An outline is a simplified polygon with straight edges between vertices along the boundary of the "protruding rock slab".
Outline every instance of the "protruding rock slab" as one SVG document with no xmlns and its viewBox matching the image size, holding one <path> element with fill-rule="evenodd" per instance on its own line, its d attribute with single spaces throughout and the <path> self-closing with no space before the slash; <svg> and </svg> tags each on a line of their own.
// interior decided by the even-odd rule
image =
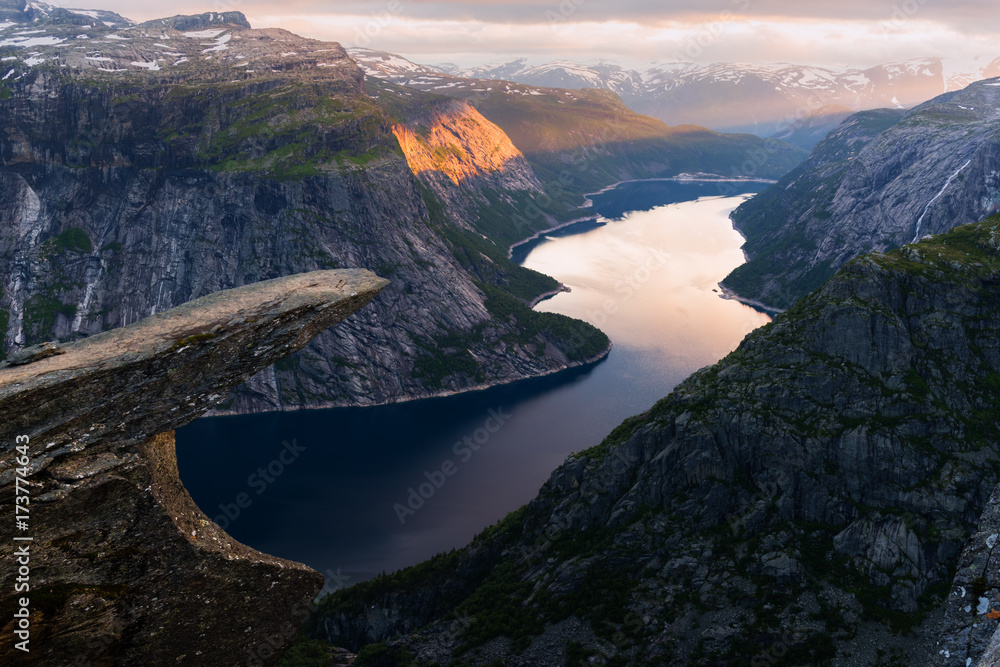
<svg viewBox="0 0 1000 667">
<path fill-rule="evenodd" d="M 200 416 L 249 376 L 306 344 L 312 337 L 365 305 L 388 283 L 366 270 L 311 272 L 213 294 L 126 327 L 61 347 L 64 353 L 0 370 L 0 504 L 9 510 L 0 525 L 0 612 L 0 663 L 74 665 L 81 660 L 107 665 L 168 664 L 217 665 L 269 664 L 293 641 L 311 600 L 322 585 L 322 576 L 303 565 L 264 555 L 235 541 L 198 510 L 178 478 L 172 430 Z M 30 536 L 30 592 L 15 595 L 13 584 L 18 564 L 14 560 L 15 436 L 29 435 L 29 527 L 16 536 Z M 20 596 L 30 597 L 31 653 L 15 650 L 13 614 Z"/>
</svg>

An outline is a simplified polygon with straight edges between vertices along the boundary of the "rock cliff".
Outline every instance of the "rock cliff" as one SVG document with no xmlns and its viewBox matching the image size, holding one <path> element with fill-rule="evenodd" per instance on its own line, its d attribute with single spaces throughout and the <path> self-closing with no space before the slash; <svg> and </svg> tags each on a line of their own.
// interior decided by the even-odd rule
<svg viewBox="0 0 1000 667">
<path fill-rule="evenodd" d="M 407 123 L 394 126 L 393 130 L 412 173 L 443 188 L 440 179 L 445 179 L 454 185 L 478 181 L 497 174 L 517 173 L 505 186 L 512 190 L 542 191 L 540 183 L 521 153 L 498 127 L 486 119 L 467 103 L 450 99 L 447 103 L 431 104 L 424 115 L 408 114 Z"/>
<path fill-rule="evenodd" d="M 202 415 L 251 374 L 307 344 L 314 336 L 366 305 L 388 283 L 366 270 L 312 272 L 212 294 L 130 325 L 76 342 L 34 350 L 0 371 L 0 401 L 5 417 L 0 430 L 0 502 L 10 513 L 0 528 L 0 579 L 10 583 L 0 595 L 4 618 L 0 632 L 0 659 L 4 664 L 205 665 L 271 664 L 294 639 L 324 578 L 305 566 L 265 555 L 236 542 L 198 510 L 178 478 L 172 430 Z M 14 648 L 25 625 L 30 635 L 27 654 Z M 24 508 L 24 525 L 15 527 L 14 505 Z M 15 617 L 23 605 L 30 611 L 26 623 Z M 15 576 L 21 576 L 28 587 L 14 592 Z"/>
<path fill-rule="evenodd" d="M 859 113 L 847 119 L 814 149 L 808 160 L 782 178 L 779 183 L 740 207 L 732 216 L 736 227 L 744 234 L 749 261 L 727 277 L 723 284 L 741 295 L 784 309 L 818 286 L 848 260 L 871 250 L 883 251 L 984 218 L 1000 208 L 1000 145 L 996 139 L 1000 121 L 1000 80 L 986 80 L 938 97 L 909 111 L 881 110 Z"/>
<path fill-rule="evenodd" d="M 975 663 L 979 667 L 993 667 L 1000 662 L 1000 632 L 995 619 L 1000 618 L 1000 569 L 994 555 L 1000 527 L 1000 486 L 990 498 L 974 534 L 969 538 L 957 564 L 957 570 L 945 606 L 945 615 L 938 632 L 937 655 L 927 664 L 945 667 L 967 667 Z"/>
<path fill-rule="evenodd" d="M 231 412 L 387 402 L 449 393 L 552 372 L 600 358 L 610 346 L 606 336 L 580 321 L 532 313 L 524 304 L 557 286 L 554 280 L 511 264 L 505 253 L 510 241 L 494 242 L 471 230 L 462 211 L 491 209 L 491 202 L 511 192 L 529 204 L 538 182 L 502 132 L 468 107 L 445 98 L 446 108 L 399 94 L 368 95 L 363 74 L 338 44 L 305 39 L 281 30 L 252 30 L 240 14 L 212 14 L 109 26 L 81 14 L 69 24 L 60 14 L 31 22 L 32 34 L 21 40 L 19 23 L 4 27 L 11 68 L 0 89 L 0 326 L 8 353 L 48 339 L 74 340 L 127 324 L 211 292 L 304 271 L 363 265 L 393 279 L 384 298 L 347 325 L 320 335 L 306 350 L 255 376 L 218 409 Z M 419 131 L 425 121 L 455 131 L 455 145 L 467 150 L 462 183 L 442 185 L 425 169 L 411 170 L 394 132 Z M 453 157 L 452 149 L 433 138 L 430 148 Z M 528 233 L 552 224 L 540 217 Z"/>
<path fill-rule="evenodd" d="M 420 664 L 499 660 L 510 665 L 584 664 L 587 659 L 627 664 L 815 664 L 822 659 L 836 665 L 941 664 L 944 637 L 955 656 L 976 623 L 969 650 L 980 651 L 997 626 L 993 573 L 984 576 L 995 519 L 980 518 L 1000 479 L 1000 405 L 996 398 L 1000 381 L 1000 302 L 1000 217 L 885 254 L 873 254 L 848 263 L 831 281 L 748 338 L 722 362 L 698 372 L 650 410 L 623 423 L 599 446 L 573 456 L 551 476 L 534 501 L 477 537 L 468 548 L 330 596 L 315 621 L 315 635 L 376 655 L 412 656 Z M 960 585 L 975 603 L 946 613 L 944 600 L 961 596 Z"/>
</svg>

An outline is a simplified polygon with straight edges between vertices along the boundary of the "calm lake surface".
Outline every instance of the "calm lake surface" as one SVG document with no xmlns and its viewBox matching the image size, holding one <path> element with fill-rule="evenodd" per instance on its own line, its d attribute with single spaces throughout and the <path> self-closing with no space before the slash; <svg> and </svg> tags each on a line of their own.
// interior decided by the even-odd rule
<svg viewBox="0 0 1000 667">
<path fill-rule="evenodd" d="M 737 302 L 719 298 L 717 283 L 743 261 L 741 237 L 732 229 L 728 214 L 764 184 L 724 184 L 706 183 L 632 182 L 591 198 L 602 219 L 557 231 L 515 249 L 515 260 L 557 278 L 573 290 L 540 303 L 538 309 L 578 317 L 601 327 L 616 345 L 607 359 L 595 366 L 464 395 L 385 406 L 201 419 L 177 432 L 177 449 L 181 477 L 197 504 L 239 541 L 265 552 L 304 563 L 348 585 L 422 561 L 439 552 L 466 544 L 475 534 L 533 498 L 544 480 L 569 454 L 595 445 L 626 417 L 644 411 L 694 371 L 727 355 L 748 332 L 768 321 L 768 317 Z M 408 497 L 422 489 L 428 497 L 416 511 L 409 511 Z M 490 437 L 475 451 L 459 442 Z"/>
</svg>

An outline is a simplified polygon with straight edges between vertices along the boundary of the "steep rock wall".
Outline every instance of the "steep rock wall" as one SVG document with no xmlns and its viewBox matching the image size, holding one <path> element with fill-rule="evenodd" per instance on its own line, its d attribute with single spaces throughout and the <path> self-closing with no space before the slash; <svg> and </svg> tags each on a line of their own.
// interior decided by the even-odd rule
<svg viewBox="0 0 1000 667">
<path fill-rule="evenodd" d="M 940 234 L 958 225 L 979 221 L 1000 209 L 1000 143 L 996 140 L 1000 119 L 1000 89 L 996 81 L 984 81 L 936 98 L 909 111 L 881 110 L 859 113 L 847 119 L 814 149 L 809 159 L 759 196 L 741 206 L 733 213 L 734 224 L 748 238 L 744 248 L 750 259 L 725 279 L 724 284 L 742 295 L 784 309 L 821 284 L 848 260 L 870 251 L 883 251 L 910 243 L 928 234 Z"/>
</svg>

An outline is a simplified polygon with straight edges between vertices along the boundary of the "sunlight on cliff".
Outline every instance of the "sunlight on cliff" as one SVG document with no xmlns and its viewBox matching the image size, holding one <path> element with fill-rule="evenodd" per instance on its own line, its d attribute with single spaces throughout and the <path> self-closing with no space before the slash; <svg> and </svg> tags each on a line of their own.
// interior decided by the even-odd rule
<svg viewBox="0 0 1000 667">
<path fill-rule="evenodd" d="M 439 172 L 457 185 L 471 177 L 503 171 L 513 161 L 523 159 L 523 155 L 513 144 L 504 132 L 469 105 L 463 104 L 447 111 L 435 113 L 427 124 L 417 123 L 414 127 L 398 124 L 393 127 L 393 131 L 403 151 L 411 171 L 417 176 L 425 172 Z"/>
</svg>

